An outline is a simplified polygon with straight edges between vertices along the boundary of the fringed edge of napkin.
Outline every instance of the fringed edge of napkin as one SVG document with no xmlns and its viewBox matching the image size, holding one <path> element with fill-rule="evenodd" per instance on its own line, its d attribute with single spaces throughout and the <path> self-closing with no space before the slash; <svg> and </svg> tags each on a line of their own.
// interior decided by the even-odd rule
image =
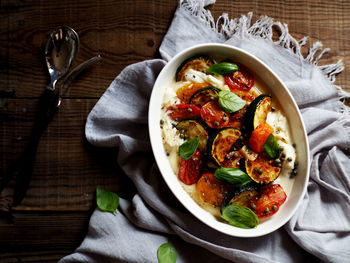
<svg viewBox="0 0 350 263">
<path fill-rule="evenodd" d="M 205 9 L 206 5 L 214 4 L 216 0 L 180 0 L 180 8 L 183 8 L 188 11 L 191 15 L 199 18 L 211 29 L 218 34 L 219 37 L 225 40 L 234 37 L 240 38 L 244 36 L 258 37 L 270 40 L 273 44 L 281 46 L 298 57 L 302 61 L 313 64 L 319 68 L 330 82 L 333 87 L 337 90 L 340 103 L 340 111 L 345 115 L 342 119 L 346 118 L 350 111 L 349 106 L 345 105 L 343 101 L 347 98 L 350 98 L 350 93 L 345 91 L 340 87 L 334 84 L 336 79 L 336 75 L 343 71 L 344 66 L 341 58 L 336 64 L 318 65 L 319 61 L 325 53 L 329 52 L 330 48 L 324 48 L 322 51 L 322 43 L 318 41 L 310 48 L 306 57 L 302 54 L 301 49 L 307 43 L 308 37 L 307 35 L 298 41 L 293 36 L 289 34 L 288 25 L 278 21 L 276 22 L 270 17 L 266 16 L 262 16 L 251 26 L 253 13 L 249 12 L 247 15 L 243 15 L 239 18 L 230 19 L 227 13 L 223 13 L 216 21 L 209 10 Z M 273 41 L 273 26 L 280 31 L 280 36 L 278 40 Z M 321 52 L 316 56 L 315 56 L 317 52 Z"/>
</svg>

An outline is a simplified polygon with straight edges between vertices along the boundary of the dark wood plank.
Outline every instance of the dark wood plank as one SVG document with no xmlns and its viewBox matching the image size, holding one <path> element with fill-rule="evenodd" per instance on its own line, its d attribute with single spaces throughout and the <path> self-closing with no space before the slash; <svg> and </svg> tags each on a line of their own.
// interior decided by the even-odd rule
<svg viewBox="0 0 350 263">
<path fill-rule="evenodd" d="M 31 250 L 45 250 L 47 247 L 47 243 L 55 244 L 55 249 L 65 249 L 77 246 L 86 234 L 91 211 L 87 212 L 75 211 L 69 212 L 65 211 L 61 212 L 53 211 L 36 211 L 19 211 L 12 214 L 9 222 L 0 222 L 0 228 L 5 235 L 6 233 L 7 239 L 0 239 L 0 251 L 4 252 L 4 248 L 11 248 L 7 251 L 23 251 L 24 249 Z"/>
<path fill-rule="evenodd" d="M 0 257 L 0 261 L 3 263 L 8 263 L 29 262 L 33 263 L 37 262 L 54 263 L 55 263 L 66 255 L 73 252 L 72 251 L 72 250 L 67 249 L 65 250 L 56 250 L 44 251 L 26 252 L 22 252 L 10 253 L 12 252 L 3 253 Z"/>
<path fill-rule="evenodd" d="M 7 69 L 0 73 L 0 86 L 16 90 L 16 97 L 28 97 L 39 96 L 48 81 L 42 57 L 43 47 L 50 32 L 59 25 L 68 25 L 75 29 L 79 35 L 81 42 L 80 49 L 76 64 L 100 53 L 104 60 L 103 66 L 98 67 L 77 86 L 71 89 L 70 96 L 77 97 L 99 97 L 116 75 L 127 65 L 154 57 L 169 23 L 176 5 L 176 1 L 140 1 L 136 4 L 132 1 L 91 1 L 77 2 L 66 0 L 63 1 L 17 1 L 4 4 L 0 16 L 0 24 L 8 27 L 0 31 L 0 39 L 4 41 L 0 48 L 0 53 L 7 53 L 6 61 Z"/>
<path fill-rule="evenodd" d="M 6 239 L 0 238 L 0 262 L 56 262 L 61 258 L 66 255 L 73 252 L 74 248 L 78 246 L 86 235 L 89 219 L 91 212 L 66 212 L 49 211 L 43 212 L 24 211 L 14 213 L 11 217 L 9 222 L 0 222 L 0 233 L 6 236 Z"/>
<path fill-rule="evenodd" d="M 94 194 L 97 185 L 117 192 L 123 195 L 123 190 L 126 194 L 131 188 L 131 184 L 116 163 L 117 155 L 117 149 L 98 149 L 88 144 L 84 137 L 84 128 L 86 117 L 97 100 L 65 99 L 60 110 L 43 135 L 39 145 L 31 183 L 26 196 L 18 210 L 25 209 L 43 209 L 47 208 L 61 210 L 90 210 L 93 204 Z M 27 99 L 9 99 L 6 113 L 7 119 L 2 122 L 4 129 L 0 138 L 1 146 L 1 163 L 2 172 L 7 172 L 23 150 L 29 136 L 37 103 L 37 100 Z M 0 210 L 8 210 L 8 204 L 12 201 L 13 183 L 0 194 Z"/>
</svg>

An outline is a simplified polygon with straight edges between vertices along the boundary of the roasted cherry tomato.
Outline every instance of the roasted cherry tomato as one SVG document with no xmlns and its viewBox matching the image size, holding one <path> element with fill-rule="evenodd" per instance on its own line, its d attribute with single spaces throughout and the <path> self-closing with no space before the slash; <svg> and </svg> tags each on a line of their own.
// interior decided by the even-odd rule
<svg viewBox="0 0 350 263">
<path fill-rule="evenodd" d="M 252 75 L 247 71 L 241 68 L 240 69 L 234 72 L 227 74 L 223 75 L 226 83 L 233 92 L 235 90 L 248 91 L 253 87 L 254 83 L 254 79 Z"/>
<path fill-rule="evenodd" d="M 249 139 L 249 147 L 254 151 L 257 153 L 259 153 L 263 152 L 263 147 L 269 135 L 273 132 L 273 128 L 268 124 L 267 123 L 263 123 L 256 127 L 253 131 Z"/>
<path fill-rule="evenodd" d="M 167 111 L 172 111 L 169 115 L 173 120 L 178 121 L 189 119 L 193 119 L 200 118 L 201 114 L 200 113 L 200 108 L 194 105 L 188 104 L 179 104 L 172 106 L 168 107 Z"/>
<path fill-rule="evenodd" d="M 192 95 L 197 91 L 205 87 L 207 87 L 211 85 L 205 82 L 203 83 L 193 83 L 187 84 L 179 88 L 176 93 L 178 98 L 180 99 L 182 103 L 189 103 L 189 101 Z"/>
<path fill-rule="evenodd" d="M 182 158 L 180 160 L 179 171 L 178 176 L 180 181 L 181 180 L 184 184 L 189 185 L 195 184 L 198 180 L 201 174 L 201 172 L 204 166 L 203 156 L 199 150 L 195 150 L 197 151 L 194 153 L 190 159 L 186 160 Z"/>
<path fill-rule="evenodd" d="M 204 173 L 197 182 L 196 187 L 200 197 L 203 201 L 212 205 L 215 207 L 219 207 L 221 204 L 224 198 L 227 194 L 232 188 L 229 186 L 221 182 L 215 178 L 214 174 L 210 173 Z"/>
<path fill-rule="evenodd" d="M 241 98 L 250 104 L 258 95 L 255 90 L 252 89 L 248 91 L 234 90 L 234 93 Z"/>
<path fill-rule="evenodd" d="M 232 127 L 236 128 L 241 129 L 243 125 L 243 121 L 244 115 L 239 113 L 235 113 L 237 114 L 232 114 L 230 115 L 228 125 L 227 123 L 226 127 Z"/>
<path fill-rule="evenodd" d="M 220 128 L 226 127 L 229 121 L 229 115 L 221 109 L 217 101 L 211 101 L 202 106 L 202 107 L 200 111 L 201 118 L 205 121 L 207 125 L 211 128 L 219 129 Z"/>
<path fill-rule="evenodd" d="M 281 185 L 277 184 L 268 184 L 270 185 L 263 186 L 260 191 L 260 194 L 258 198 L 251 201 L 250 203 L 250 207 L 255 213 L 259 218 L 263 218 L 268 217 L 276 213 L 281 205 L 285 202 L 287 196 L 283 189 Z"/>
</svg>

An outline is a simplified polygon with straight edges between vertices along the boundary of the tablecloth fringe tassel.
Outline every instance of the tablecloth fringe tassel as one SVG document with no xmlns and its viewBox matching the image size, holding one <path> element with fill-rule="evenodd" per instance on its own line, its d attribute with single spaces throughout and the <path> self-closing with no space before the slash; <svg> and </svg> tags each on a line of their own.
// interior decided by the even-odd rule
<svg viewBox="0 0 350 263">
<path fill-rule="evenodd" d="M 257 37 L 269 40 L 285 48 L 297 55 L 302 60 L 317 65 L 327 78 L 333 83 L 334 83 L 337 74 L 341 72 L 344 68 L 341 58 L 337 63 L 319 66 L 317 64 L 324 54 L 330 51 L 330 49 L 326 48 L 321 51 L 322 43 L 318 41 L 310 48 L 306 57 L 302 54 L 301 47 L 307 44 L 308 36 L 304 37 L 298 41 L 294 37 L 289 34 L 288 25 L 278 21 L 276 22 L 270 17 L 266 16 L 262 16 L 252 25 L 251 25 L 253 14 L 251 11 L 247 15 L 243 15 L 239 18 L 230 19 L 227 13 L 224 13 L 215 21 L 210 11 L 205 8 L 208 4 L 214 4 L 216 0 L 180 0 L 180 7 L 182 7 L 189 11 L 192 15 L 197 17 L 203 21 L 207 26 L 217 33 L 219 37 L 226 40 L 233 37 L 243 38 L 244 37 Z M 280 34 L 279 39 L 275 41 L 273 41 L 274 29 L 275 32 Z M 316 58 L 316 53 L 319 53 Z"/>
</svg>

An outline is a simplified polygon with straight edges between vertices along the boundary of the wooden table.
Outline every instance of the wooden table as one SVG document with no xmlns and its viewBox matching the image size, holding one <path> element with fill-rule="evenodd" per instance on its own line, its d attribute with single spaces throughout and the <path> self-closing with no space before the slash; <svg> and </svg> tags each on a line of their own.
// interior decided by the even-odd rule
<svg viewBox="0 0 350 263">
<path fill-rule="evenodd" d="M 96 149 L 84 140 L 84 127 L 87 115 L 110 83 L 124 67 L 130 64 L 159 56 L 158 49 L 170 23 L 178 2 L 171 0 L 145 0 L 139 1 L 121 0 L 91 1 L 87 0 L 75 1 L 68 0 L 52 1 L 0 0 L 0 68 L 1 174 L 5 173 L 22 151 L 30 133 L 38 98 L 49 81 L 43 61 L 42 51 L 49 33 L 59 25 L 68 25 L 75 29 L 80 36 L 81 45 L 76 64 L 100 53 L 104 59 L 102 63 L 93 67 L 74 82 L 62 103 L 62 107 L 42 137 L 39 147 L 33 177 L 27 194 L 21 205 L 9 210 L 13 192 L 13 182 L 0 194 L 0 262 L 55 262 L 63 256 L 73 251 L 80 243 L 86 234 L 89 218 L 95 206 L 95 192 L 96 186 L 115 191 L 121 196 L 128 198 L 134 193 L 133 185 L 116 164 L 117 149 Z M 334 63 L 340 58 L 344 59 L 345 66 L 350 65 L 350 2 L 318 0 L 280 1 L 271 0 L 259 1 L 245 1 L 217 0 L 216 4 L 210 8 L 214 16 L 218 17 L 222 12 L 226 12 L 232 17 L 237 17 L 250 11 L 254 11 L 254 19 L 261 15 L 267 15 L 289 25 L 289 31 L 298 39 L 306 35 L 310 36 L 310 43 L 321 40 L 325 47 L 330 47 L 331 51 L 322 59 L 321 64 Z M 335 83 L 350 91 L 350 71 L 346 67 Z"/>
</svg>

